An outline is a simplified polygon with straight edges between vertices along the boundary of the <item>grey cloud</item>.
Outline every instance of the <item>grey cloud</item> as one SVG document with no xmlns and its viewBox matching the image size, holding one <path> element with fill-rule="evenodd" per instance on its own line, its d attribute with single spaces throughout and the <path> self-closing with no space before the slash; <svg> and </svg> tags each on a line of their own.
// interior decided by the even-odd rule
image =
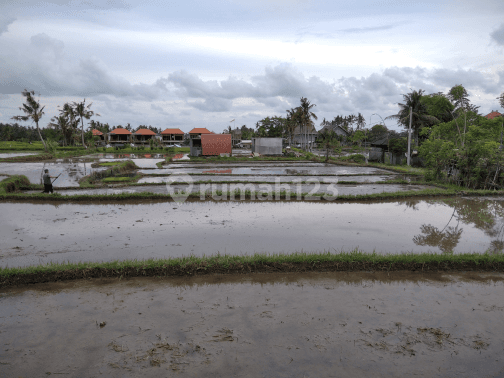
<svg viewBox="0 0 504 378">
<path fill-rule="evenodd" d="M 31 37 L 30 44 L 25 50 L 11 51 L 3 51 L 10 56 L 9 61 L 2 62 L 3 69 L 0 73 L 0 93 L 9 94 L 20 93 L 24 88 L 33 89 L 47 96 L 66 95 L 82 96 L 86 97 L 103 94 L 109 94 L 119 97 L 129 96 L 151 100 L 159 97 L 167 91 L 165 83 L 159 80 L 152 85 L 142 84 L 133 85 L 125 79 L 111 73 L 105 64 L 95 57 L 84 60 L 76 61 L 66 57 L 64 43 L 43 33 Z"/>
<path fill-rule="evenodd" d="M 504 46 L 504 22 L 501 26 L 490 34 L 491 38 L 498 44 L 502 46 Z"/>
<path fill-rule="evenodd" d="M 13 1 L 0 2 L 0 8 L 17 9 L 27 9 L 40 8 L 61 7 L 73 9 L 102 9 L 100 10 L 119 8 L 130 8 L 131 6 L 129 3 L 123 0 L 50 0 L 25 0 L 21 1 L 17 0 L 11 0 Z"/>
<path fill-rule="evenodd" d="M 210 112 L 218 112 L 229 111 L 232 106 L 232 101 L 226 99 L 220 98 L 216 98 L 210 97 L 201 102 L 200 101 L 192 103 L 191 105 L 200 110 Z"/>
<path fill-rule="evenodd" d="M 8 29 L 9 25 L 13 23 L 16 19 L 16 18 L 11 16 L 5 15 L 0 14 L 0 35 L 1 35 L 9 30 Z"/>
</svg>

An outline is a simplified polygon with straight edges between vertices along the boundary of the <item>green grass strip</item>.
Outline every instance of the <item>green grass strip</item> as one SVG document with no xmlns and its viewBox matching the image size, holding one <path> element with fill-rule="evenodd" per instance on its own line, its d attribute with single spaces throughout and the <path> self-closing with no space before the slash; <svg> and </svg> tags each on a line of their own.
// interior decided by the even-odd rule
<svg viewBox="0 0 504 378">
<path fill-rule="evenodd" d="M 160 259 L 130 260 L 118 260 L 106 262 L 51 263 L 33 266 L 0 268 L 0 287 L 29 283 L 46 282 L 72 279 L 98 277 L 172 276 L 219 273 L 282 272 L 325 271 L 363 271 L 377 270 L 382 271 L 405 270 L 434 271 L 471 270 L 504 271 L 504 254 L 476 253 L 452 254 L 418 253 L 383 254 L 367 253 L 355 249 L 349 252 L 342 251 L 315 253 L 298 252 L 290 254 L 262 254 L 240 255 L 220 254 L 199 257 L 193 256 Z"/>
</svg>

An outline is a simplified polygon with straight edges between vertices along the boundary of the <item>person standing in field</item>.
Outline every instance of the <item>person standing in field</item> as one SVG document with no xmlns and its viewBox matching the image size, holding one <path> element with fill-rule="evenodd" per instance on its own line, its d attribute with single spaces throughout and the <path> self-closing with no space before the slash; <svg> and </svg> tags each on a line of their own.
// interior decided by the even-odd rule
<svg viewBox="0 0 504 378">
<path fill-rule="evenodd" d="M 49 170 L 47 169 L 45 169 L 43 177 L 44 191 L 41 193 L 53 193 L 53 188 L 51 178 L 57 178 L 54 176 L 50 176 L 49 174 Z"/>
</svg>

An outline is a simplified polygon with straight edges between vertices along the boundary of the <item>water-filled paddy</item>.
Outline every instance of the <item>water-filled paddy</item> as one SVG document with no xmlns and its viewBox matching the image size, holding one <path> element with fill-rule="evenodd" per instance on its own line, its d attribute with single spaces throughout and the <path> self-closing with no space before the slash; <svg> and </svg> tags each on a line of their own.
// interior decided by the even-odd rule
<svg viewBox="0 0 504 378">
<path fill-rule="evenodd" d="M 155 171 L 145 170 L 138 171 L 144 174 L 186 174 L 205 174 L 254 175 L 340 175 L 385 174 L 390 173 L 380 169 L 368 167 L 352 167 L 328 165 L 329 166 L 305 166 L 301 164 L 285 166 L 264 166 L 254 167 L 254 166 L 234 168 L 217 165 L 212 167 L 178 167 L 178 164 L 171 164 Z"/>
<path fill-rule="evenodd" d="M 375 175 L 353 176 L 316 176 L 312 175 L 308 176 L 294 176 L 282 175 L 276 176 L 272 175 L 266 176 L 215 175 L 205 175 L 201 176 L 195 175 L 191 177 L 193 181 L 237 181 L 260 182 L 269 182 L 274 183 L 277 181 L 283 183 L 289 183 L 302 181 L 315 180 L 319 181 L 321 183 L 334 183 L 340 181 L 352 181 L 362 183 L 370 182 L 369 183 L 396 179 L 399 176 L 385 175 L 381 176 Z M 177 177 L 167 176 L 143 176 L 137 183 L 159 183 L 174 182 Z M 156 173 L 154 170 L 149 173 Z"/>
<path fill-rule="evenodd" d="M 417 252 L 455 253 L 492 251 L 499 254 L 504 248 L 504 200 L 483 200 L 458 198 L 442 200 L 412 200 L 371 203 L 327 203 L 290 201 L 266 202 L 261 201 L 160 203 L 77 204 L 59 203 L 38 204 L 30 203 L 0 203 L 0 216 L 2 220 L 0 259 L 0 266 L 19 266 L 58 261 L 108 261 L 112 260 L 174 257 L 193 254 L 199 256 L 219 253 L 238 254 L 261 252 L 275 253 L 310 252 L 349 250 L 357 247 L 366 252 L 388 253 Z"/>
<path fill-rule="evenodd" d="M 42 153 L 42 151 L 40 152 L 27 152 L 9 153 L 0 153 L 0 159 L 7 158 L 23 156 L 36 155 Z"/>
<path fill-rule="evenodd" d="M 242 191 L 247 190 L 255 192 L 266 193 L 289 191 L 292 193 L 308 193 L 311 195 L 318 193 L 328 193 L 331 195 L 357 195 L 383 193 L 391 193 L 405 191 L 416 191 L 424 189 L 432 189 L 435 188 L 423 185 L 399 185 L 391 184 L 369 185 L 348 185 L 326 184 L 253 184 L 249 183 L 245 184 L 227 184 L 216 183 L 212 184 L 196 184 L 192 185 L 176 184 L 172 184 L 168 187 L 163 185 L 154 185 L 89 189 L 67 190 L 56 191 L 63 195 L 73 195 L 92 194 L 97 195 L 127 193 L 144 193 L 148 192 L 161 194 L 165 194 L 182 191 L 186 193 L 212 193 L 216 191 L 231 192 L 238 190 Z M 26 193 L 35 193 L 35 191 L 29 191 Z"/>
<path fill-rule="evenodd" d="M 411 376 L 434 377 L 499 377 L 502 373 L 504 344 L 503 339 L 502 305 L 503 274 L 457 274 L 396 272 L 360 273 L 325 273 L 226 275 L 193 277 L 79 281 L 66 283 L 40 284 L 0 291 L 0 332 L 2 336 L 0 355 L 0 375 L 33 377 L 57 374 L 72 376 L 154 377 L 165 376 L 191 377 L 198 376 L 283 377 L 402 377 Z"/>
<path fill-rule="evenodd" d="M 11 163 L 0 163 L 0 174 L 17 175 L 25 175 L 31 183 L 36 184 L 42 183 L 42 176 L 44 172 L 44 169 L 49 169 L 50 176 L 56 176 L 61 175 L 54 183 L 55 187 L 59 186 L 64 187 L 79 186 L 78 181 L 83 177 L 91 174 L 92 172 L 105 169 L 108 167 L 103 167 L 91 168 L 91 162 L 86 162 L 75 160 L 64 159 L 59 161 L 41 162 Z"/>
</svg>

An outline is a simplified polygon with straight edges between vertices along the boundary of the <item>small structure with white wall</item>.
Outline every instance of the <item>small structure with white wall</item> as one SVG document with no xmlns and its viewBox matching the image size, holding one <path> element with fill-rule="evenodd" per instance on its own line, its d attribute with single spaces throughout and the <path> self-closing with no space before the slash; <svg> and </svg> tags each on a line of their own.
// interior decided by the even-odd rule
<svg viewBox="0 0 504 378">
<path fill-rule="evenodd" d="M 263 137 L 265 138 L 252 138 L 252 153 L 258 153 L 262 155 L 282 155 L 282 138 L 269 138 Z"/>
</svg>

